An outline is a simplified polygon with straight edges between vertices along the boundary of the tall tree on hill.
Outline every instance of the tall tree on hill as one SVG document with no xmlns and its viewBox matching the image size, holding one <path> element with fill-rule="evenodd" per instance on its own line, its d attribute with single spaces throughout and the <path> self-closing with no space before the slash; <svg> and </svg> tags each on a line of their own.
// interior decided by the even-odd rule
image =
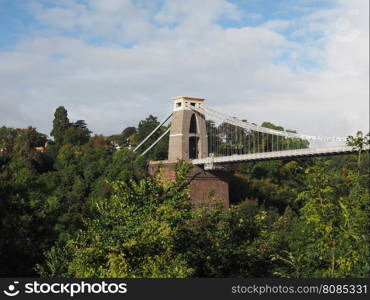
<svg viewBox="0 0 370 300">
<path fill-rule="evenodd" d="M 82 120 L 78 120 L 77 122 L 71 123 L 69 128 L 64 132 L 63 139 L 63 144 L 82 145 L 88 142 L 90 138 L 91 132 L 87 127 L 86 121 Z"/>
<path fill-rule="evenodd" d="M 138 143 L 144 140 L 160 123 L 155 116 L 150 115 L 144 120 L 140 121 L 137 131 L 136 135 Z M 168 155 L 168 147 L 169 139 L 167 135 L 145 156 L 146 160 L 162 160 L 167 159 Z M 157 132 L 150 137 L 143 146 L 143 148 L 147 148 L 152 144 L 165 132 L 168 127 L 163 125 Z"/>
<path fill-rule="evenodd" d="M 57 145 L 62 145 L 65 131 L 70 127 L 70 122 L 69 122 L 67 110 L 62 106 L 61 106 L 56 109 L 54 116 L 53 124 L 53 128 L 50 134 L 54 137 L 54 140 Z"/>
<path fill-rule="evenodd" d="M 157 117 L 150 115 L 146 119 L 139 122 L 137 133 L 138 135 L 138 141 L 140 142 L 150 134 L 159 124 Z M 149 140 L 153 140 L 158 137 L 158 133 L 156 133 L 153 138 L 152 138 Z"/>
<path fill-rule="evenodd" d="M 134 127 L 127 127 L 122 131 L 121 135 L 122 139 L 122 144 L 125 146 L 129 146 L 130 143 L 129 138 L 137 132 L 136 128 Z"/>
</svg>

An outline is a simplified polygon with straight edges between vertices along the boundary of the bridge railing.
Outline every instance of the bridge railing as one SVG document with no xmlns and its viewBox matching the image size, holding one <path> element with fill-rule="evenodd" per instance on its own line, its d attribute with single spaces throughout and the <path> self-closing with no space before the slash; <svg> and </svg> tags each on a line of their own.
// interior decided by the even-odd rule
<svg viewBox="0 0 370 300">
<path fill-rule="evenodd" d="M 265 160 L 278 159 L 300 157 L 309 157 L 327 155 L 344 154 L 349 153 L 353 153 L 358 152 L 353 147 L 347 146 L 336 146 L 338 147 L 316 148 L 313 149 L 309 148 L 305 149 L 285 150 L 273 152 L 257 153 L 244 154 L 240 155 L 235 154 L 235 155 L 219 157 L 215 157 L 212 155 L 209 157 L 201 159 L 195 159 L 191 162 L 196 165 L 204 165 L 205 169 L 211 170 L 216 168 L 217 165 L 247 161 Z M 367 146 L 363 151 L 370 151 L 370 146 Z"/>
</svg>

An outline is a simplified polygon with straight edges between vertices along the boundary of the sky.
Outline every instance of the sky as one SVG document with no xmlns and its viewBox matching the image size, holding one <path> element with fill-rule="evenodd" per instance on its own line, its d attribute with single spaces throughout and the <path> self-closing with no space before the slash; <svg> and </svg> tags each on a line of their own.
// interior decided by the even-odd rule
<svg viewBox="0 0 370 300">
<path fill-rule="evenodd" d="M 190 96 L 206 98 L 206 105 L 226 114 L 260 124 L 265 120 L 308 135 L 343 136 L 352 135 L 358 130 L 369 131 L 369 0 L 363 0 L 110 0 L 0 0 L 0 126 L 21 127 L 33 126 L 43 133 L 50 134 L 54 111 L 59 106 L 64 106 L 68 111 L 71 122 L 83 118 L 94 133 L 107 135 L 119 133 L 127 126 L 135 126 L 150 114 L 162 119 L 172 111 L 171 98 L 178 96 Z"/>
</svg>

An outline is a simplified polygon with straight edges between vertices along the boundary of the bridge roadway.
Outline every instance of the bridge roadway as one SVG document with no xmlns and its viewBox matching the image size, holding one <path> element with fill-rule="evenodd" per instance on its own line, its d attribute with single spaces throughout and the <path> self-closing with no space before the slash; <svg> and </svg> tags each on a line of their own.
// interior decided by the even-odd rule
<svg viewBox="0 0 370 300">
<path fill-rule="evenodd" d="M 304 149 L 288 150 L 268 152 L 245 154 L 240 155 L 236 154 L 228 156 L 214 157 L 211 156 L 206 158 L 200 159 L 193 159 L 192 162 L 195 165 L 204 165 L 204 169 L 209 170 L 215 169 L 217 167 L 215 165 L 234 163 L 246 161 L 254 161 L 267 160 L 287 158 L 304 157 L 308 157 L 328 155 L 343 154 L 353 153 L 358 152 L 352 148 L 354 147 L 346 146 L 335 146 L 337 147 L 317 148 L 308 148 Z M 368 147 L 362 151 L 369 151 L 370 147 Z"/>
</svg>

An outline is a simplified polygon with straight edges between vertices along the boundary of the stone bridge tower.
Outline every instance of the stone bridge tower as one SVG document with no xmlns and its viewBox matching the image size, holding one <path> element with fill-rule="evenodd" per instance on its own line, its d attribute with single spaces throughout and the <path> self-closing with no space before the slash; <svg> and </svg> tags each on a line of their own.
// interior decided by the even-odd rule
<svg viewBox="0 0 370 300">
<path fill-rule="evenodd" d="M 168 161 L 177 161 L 177 159 L 183 159 L 187 160 L 191 159 L 204 158 L 208 156 L 208 140 L 205 116 L 190 109 L 187 106 L 201 107 L 205 99 L 201 98 L 187 97 L 179 97 L 173 98 L 173 113 L 169 143 L 169 154 Z"/>
<path fill-rule="evenodd" d="M 208 157 L 208 140 L 205 116 L 197 112 L 195 112 L 187 106 L 201 107 L 205 99 L 201 98 L 187 97 L 177 97 L 173 99 L 173 113 L 169 141 L 169 152 L 167 161 L 152 161 L 149 165 L 149 172 L 152 176 L 160 167 L 165 178 L 171 179 L 175 179 L 175 166 L 178 159 L 189 160 Z M 197 206 L 203 203 L 211 203 L 217 199 L 222 199 L 225 207 L 229 206 L 229 173 L 221 170 L 207 171 L 199 166 L 194 166 L 188 175 L 188 178 L 193 180 L 190 183 L 190 193 L 191 201 Z"/>
</svg>

